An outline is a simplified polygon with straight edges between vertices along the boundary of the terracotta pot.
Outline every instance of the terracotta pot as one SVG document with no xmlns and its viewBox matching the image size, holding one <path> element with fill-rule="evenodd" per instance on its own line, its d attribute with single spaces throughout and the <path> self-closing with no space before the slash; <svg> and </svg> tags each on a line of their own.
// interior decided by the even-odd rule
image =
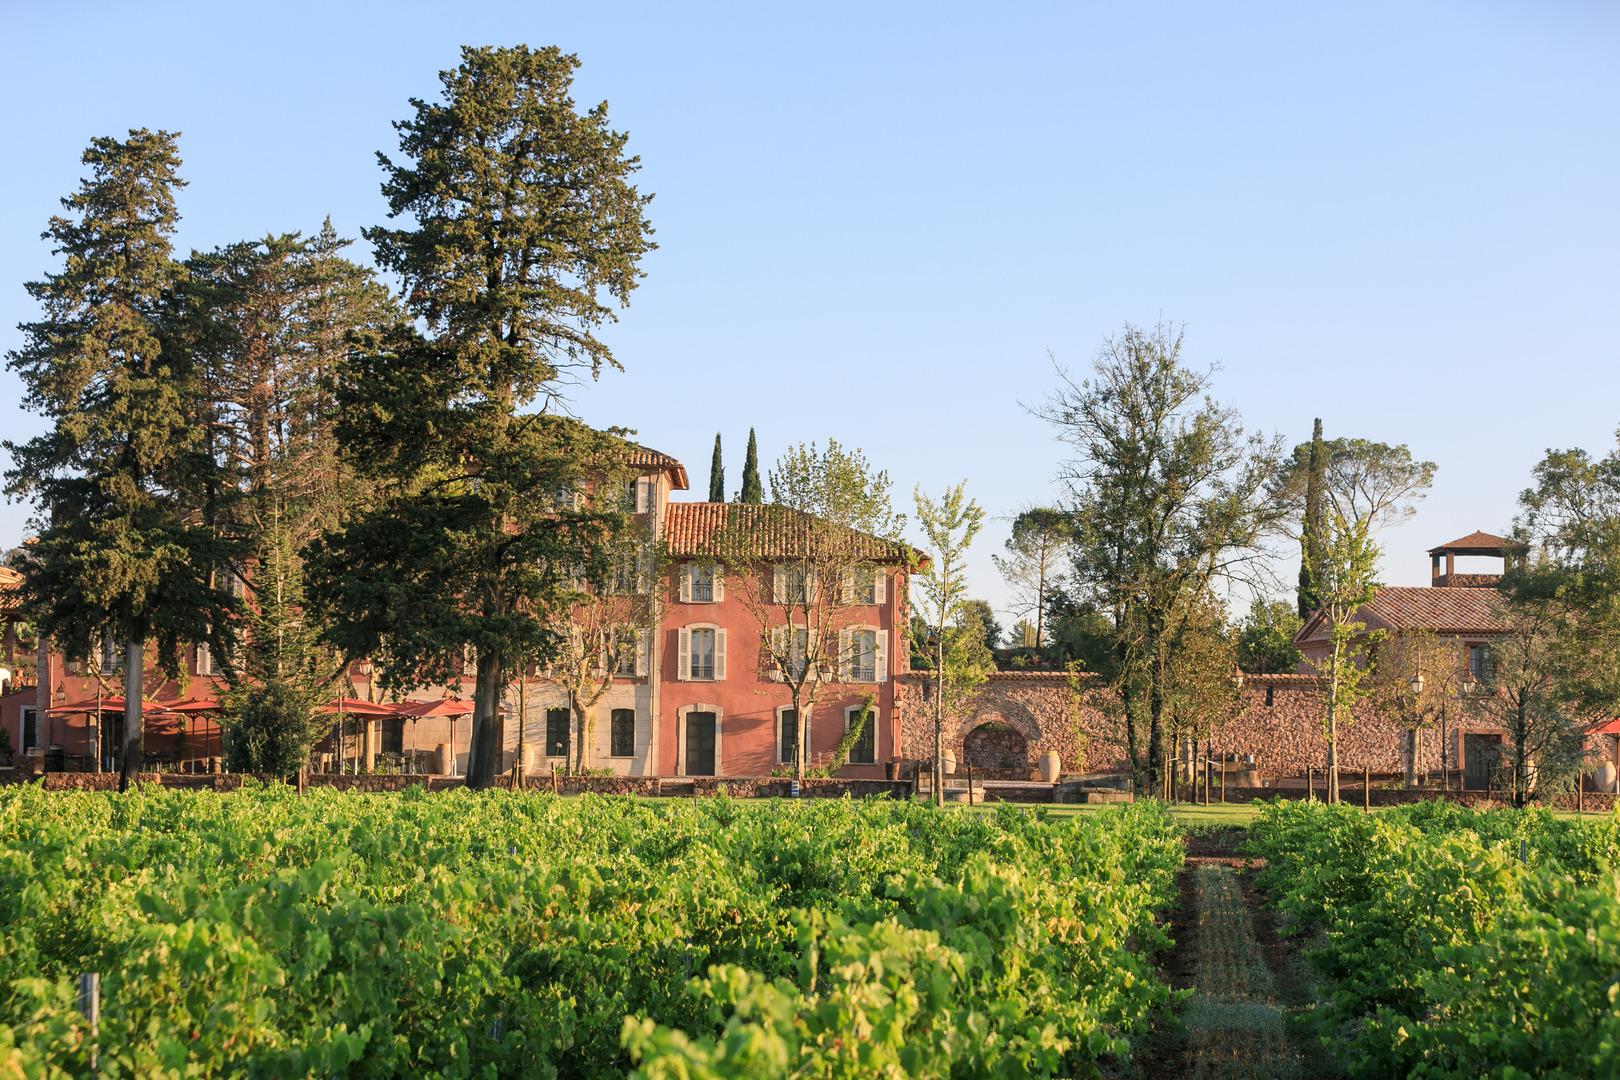
<svg viewBox="0 0 1620 1080">
<path fill-rule="evenodd" d="M 1039 761 L 1039 772 L 1042 782 L 1055 783 L 1061 773 L 1061 757 L 1056 751 L 1046 751 L 1041 754 Z"/>
<path fill-rule="evenodd" d="M 1594 776 L 1596 791 L 1610 793 L 1616 791 L 1617 769 L 1614 763 L 1605 762 L 1596 767 Z"/>
<path fill-rule="evenodd" d="M 449 743 L 440 743 L 435 750 L 433 766 L 433 773 L 440 775 L 445 775 L 449 773 L 453 762 L 452 751 Z"/>
<path fill-rule="evenodd" d="M 942 753 L 942 766 L 943 770 L 946 775 L 951 775 L 955 773 L 957 766 L 957 760 L 953 751 L 947 750 Z"/>
</svg>

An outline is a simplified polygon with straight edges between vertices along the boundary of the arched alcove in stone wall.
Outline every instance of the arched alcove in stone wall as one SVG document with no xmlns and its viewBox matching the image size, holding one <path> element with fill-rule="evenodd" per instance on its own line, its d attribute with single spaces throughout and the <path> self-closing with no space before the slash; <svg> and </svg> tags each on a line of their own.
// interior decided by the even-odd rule
<svg viewBox="0 0 1620 1080">
<path fill-rule="evenodd" d="M 983 702 L 952 719 L 945 733 L 945 745 L 965 761 L 966 737 L 972 732 L 987 725 L 1002 727 L 1021 736 L 1027 746 L 1039 744 L 1042 736 L 1040 725 L 1028 709 L 1012 700 L 998 700 L 993 705 Z"/>
<path fill-rule="evenodd" d="M 1031 765 L 1027 740 L 1016 728 L 1003 722 L 988 721 L 965 733 L 961 758 L 964 763 L 981 769 L 1016 770 L 1027 768 Z"/>
</svg>

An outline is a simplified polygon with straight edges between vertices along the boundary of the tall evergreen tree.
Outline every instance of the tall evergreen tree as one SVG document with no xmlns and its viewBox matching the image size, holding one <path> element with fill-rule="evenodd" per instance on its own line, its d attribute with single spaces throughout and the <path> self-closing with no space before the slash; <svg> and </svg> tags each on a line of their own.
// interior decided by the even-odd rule
<svg viewBox="0 0 1620 1080">
<path fill-rule="evenodd" d="M 564 369 L 619 366 L 594 331 L 625 303 L 641 277 L 640 258 L 654 246 L 643 213 L 649 200 L 629 182 L 640 162 L 624 153 L 626 136 L 608 127 L 606 104 L 578 113 L 569 94 L 578 59 L 555 48 L 463 48 L 460 67 L 441 73 L 442 102 L 413 101 L 414 117 L 397 123 L 403 163 L 379 154 L 391 216 L 411 218 L 412 227 L 367 229 L 379 267 L 400 276 L 412 322 L 353 355 L 339 374 L 341 439 L 377 486 L 376 505 L 311 549 L 309 591 L 312 603 L 334 619 L 332 638 L 348 655 L 371 655 L 387 686 L 459 679 L 467 647 L 474 649 L 477 683 L 468 784 L 479 789 L 493 783 L 500 698 L 514 666 L 550 659 L 578 575 L 605 583 L 616 567 L 601 566 L 601 539 L 629 527 L 618 499 L 587 499 L 588 482 L 623 465 L 624 443 L 528 405 L 553 393 Z"/>
<path fill-rule="evenodd" d="M 26 287 L 44 309 L 42 320 L 24 325 L 25 345 L 8 356 L 8 365 L 24 381 L 26 407 L 52 421 L 51 430 L 20 445 L 7 441 L 14 465 L 6 474 L 7 494 L 32 498 L 43 511 L 37 543 L 30 546 L 24 601 L 36 627 L 70 655 L 88 655 L 93 639 L 109 637 L 125 642 L 126 707 L 120 790 L 141 767 L 146 646 L 155 641 L 160 668 L 171 678 L 179 673 L 181 644 L 223 634 L 235 602 L 212 584 L 212 569 L 225 554 L 204 511 L 215 473 L 199 420 L 200 384 L 190 344 L 184 270 L 172 257 L 171 239 L 179 219 L 173 194 L 180 185 L 176 134 L 141 129 L 125 140 L 95 138 L 82 158 L 92 174 L 63 204 L 72 216 L 52 217 L 45 234 L 65 258 L 64 269 Z"/>
<path fill-rule="evenodd" d="M 314 713 L 341 671 L 338 658 L 318 643 L 319 631 L 303 601 L 302 547 L 367 504 L 368 486 L 337 449 L 330 381 L 352 334 L 378 333 L 397 321 L 397 307 L 370 271 L 342 257 L 350 241 L 339 239 L 328 220 L 315 236 L 269 235 L 192 256 L 186 266 L 214 331 L 200 357 L 210 452 L 223 471 L 217 521 L 240 544 L 241 572 L 252 601 L 244 647 L 222 657 L 230 687 L 225 697 L 231 766 L 239 771 L 280 774 L 298 769 L 329 720 Z"/>
<path fill-rule="evenodd" d="M 762 504 L 764 500 L 764 493 L 759 471 L 757 445 L 754 429 L 751 427 L 744 464 L 741 489 L 737 498 L 738 502 L 745 503 Z"/>
<path fill-rule="evenodd" d="M 1313 435 L 1307 460 L 1305 501 L 1301 532 L 1301 561 L 1297 596 L 1300 619 L 1309 618 L 1320 606 L 1320 564 L 1322 556 L 1324 521 L 1324 493 L 1327 456 L 1323 438 L 1322 421 L 1318 418 L 1314 421 Z"/>
<path fill-rule="evenodd" d="M 712 503 L 721 503 L 725 501 L 725 491 L 721 436 L 717 432 L 711 460 L 708 501 Z"/>
</svg>

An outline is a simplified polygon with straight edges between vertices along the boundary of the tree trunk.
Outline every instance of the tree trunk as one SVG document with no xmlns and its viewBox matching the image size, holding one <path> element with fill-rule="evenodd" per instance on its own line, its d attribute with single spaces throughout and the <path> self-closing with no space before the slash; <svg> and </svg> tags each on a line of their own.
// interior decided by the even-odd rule
<svg viewBox="0 0 1620 1080">
<path fill-rule="evenodd" d="M 802 785 L 805 778 L 804 750 L 807 742 L 807 732 L 804 713 L 801 704 L 803 683 L 795 684 L 790 683 L 790 701 L 795 720 L 793 759 L 794 779 Z"/>
<path fill-rule="evenodd" d="M 497 741 L 497 727 L 499 719 L 502 657 L 498 650 L 482 650 L 478 650 L 477 685 L 467 780 L 468 788 L 478 790 L 489 788 L 494 781 L 498 748 Z"/>
<path fill-rule="evenodd" d="M 1336 711 L 1336 706 L 1338 675 L 1338 658 L 1336 650 L 1330 657 L 1329 682 L 1327 698 L 1326 732 L 1327 740 L 1327 751 L 1324 784 L 1324 799 L 1330 806 L 1337 801 Z"/>
<path fill-rule="evenodd" d="M 142 705 L 144 664 L 144 635 L 132 633 L 126 645 L 125 700 L 124 740 L 120 773 L 119 792 L 127 791 L 132 779 L 138 775 L 142 767 L 143 733 Z"/>
<path fill-rule="evenodd" d="M 932 800 L 937 808 L 943 808 L 944 799 L 943 740 L 943 672 L 944 629 L 942 625 L 938 632 L 938 644 L 936 648 L 935 689 L 935 737 L 932 791 Z"/>
<path fill-rule="evenodd" d="M 1147 777 L 1160 777 L 1163 760 L 1163 726 L 1162 722 L 1163 704 L 1163 692 L 1156 676 L 1150 692 L 1150 717 L 1148 759 L 1142 782 L 1138 790 L 1147 790 Z"/>
<path fill-rule="evenodd" d="M 1406 731 L 1407 755 L 1405 766 L 1404 786 L 1408 789 L 1416 788 L 1416 781 L 1418 750 L 1418 729 L 1411 728 Z"/>
</svg>

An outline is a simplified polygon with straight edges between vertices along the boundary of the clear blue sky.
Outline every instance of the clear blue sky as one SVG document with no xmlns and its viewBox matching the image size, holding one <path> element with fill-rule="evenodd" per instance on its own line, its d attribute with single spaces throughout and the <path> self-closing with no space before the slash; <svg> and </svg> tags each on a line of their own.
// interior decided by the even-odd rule
<svg viewBox="0 0 1620 1080">
<path fill-rule="evenodd" d="M 574 395 L 582 418 L 639 429 L 642 441 L 686 460 L 701 499 L 714 432 L 724 433 L 729 490 L 735 490 L 750 424 L 768 464 L 790 441 L 832 438 L 863 447 L 905 496 L 962 479 L 993 515 L 1053 497 L 1051 478 L 1065 450 L 1019 408 L 1053 386 L 1048 352 L 1079 369 L 1123 322 L 1185 321 L 1191 360 L 1222 364 L 1216 387 L 1252 427 L 1302 441 L 1319 415 L 1329 432 L 1403 443 L 1440 466 L 1434 491 L 1412 523 L 1387 533 L 1386 581 L 1425 584 L 1428 547 L 1476 529 L 1504 529 L 1531 467 L 1549 445 L 1607 450 L 1620 419 L 1615 341 L 1620 9 L 1603 3 L 877 5 L 519 4 L 43 4 L 6 1 L 0 67 L 9 106 L 0 118 L 0 348 L 14 348 L 32 307 L 21 284 L 53 265 L 39 231 L 83 173 L 77 157 L 89 138 L 142 126 L 183 131 L 182 250 L 332 221 L 347 236 L 384 215 L 374 151 L 394 149 L 391 126 L 468 44 L 555 44 L 582 57 L 576 101 L 606 101 L 642 159 L 660 249 L 610 340 L 626 369 Z M 1007 530 L 999 521 L 980 539 L 976 590 L 998 602 L 1002 591 L 988 560 Z M 38 418 L 0 405 L 7 438 L 33 434 Z M 0 543 L 23 537 L 25 509 L 0 506 Z M 5 374 L 0 397 L 15 403 L 19 385 Z"/>
</svg>

